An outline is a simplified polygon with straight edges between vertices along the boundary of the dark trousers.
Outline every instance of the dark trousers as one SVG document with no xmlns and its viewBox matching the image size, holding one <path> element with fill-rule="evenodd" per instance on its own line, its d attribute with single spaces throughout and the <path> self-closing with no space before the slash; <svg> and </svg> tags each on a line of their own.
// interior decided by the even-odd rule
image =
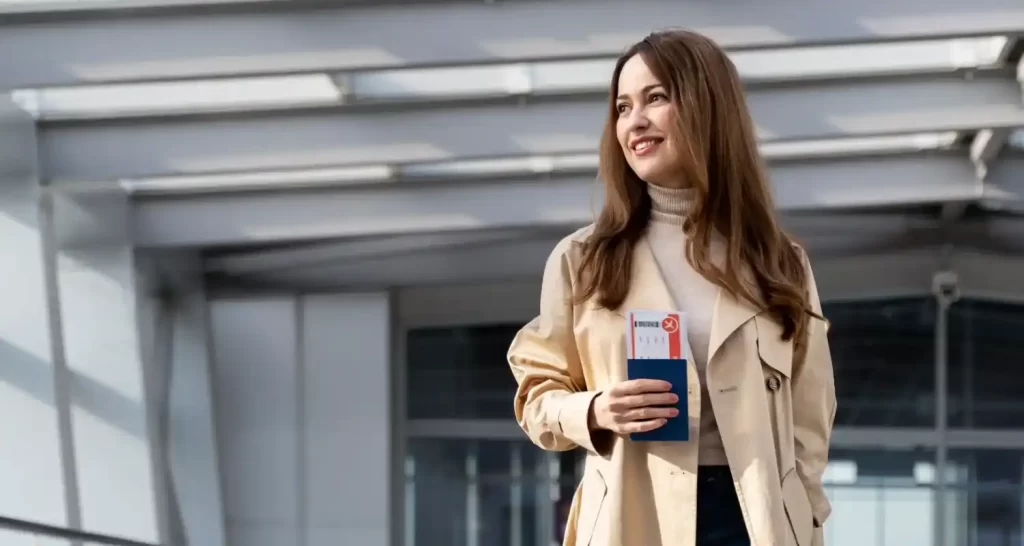
<svg viewBox="0 0 1024 546">
<path fill-rule="evenodd" d="M 698 471 L 697 500 L 696 546 L 750 546 L 750 541 L 729 468 L 725 466 L 700 466 Z"/>
</svg>

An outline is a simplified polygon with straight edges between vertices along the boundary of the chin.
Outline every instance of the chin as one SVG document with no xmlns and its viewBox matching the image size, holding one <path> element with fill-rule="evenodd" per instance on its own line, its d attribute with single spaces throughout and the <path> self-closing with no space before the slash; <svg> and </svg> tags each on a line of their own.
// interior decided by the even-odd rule
<svg viewBox="0 0 1024 546">
<path fill-rule="evenodd" d="M 661 182 L 667 178 L 663 169 L 659 169 L 652 165 L 647 168 L 635 168 L 634 171 L 641 180 L 647 183 L 658 185 L 663 185 Z"/>
</svg>

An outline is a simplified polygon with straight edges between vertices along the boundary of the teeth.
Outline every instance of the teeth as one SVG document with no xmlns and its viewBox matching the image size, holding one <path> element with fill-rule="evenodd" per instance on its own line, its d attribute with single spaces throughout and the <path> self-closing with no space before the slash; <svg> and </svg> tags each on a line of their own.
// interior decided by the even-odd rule
<svg viewBox="0 0 1024 546">
<path fill-rule="evenodd" d="M 653 146 L 654 142 L 652 141 L 643 141 L 635 146 L 635 150 L 638 151 L 643 151 L 652 146 Z"/>
</svg>

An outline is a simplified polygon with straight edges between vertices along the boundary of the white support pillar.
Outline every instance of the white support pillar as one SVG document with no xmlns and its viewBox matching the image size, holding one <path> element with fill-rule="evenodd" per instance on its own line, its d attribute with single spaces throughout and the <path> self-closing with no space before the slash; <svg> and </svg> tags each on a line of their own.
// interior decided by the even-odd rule
<svg viewBox="0 0 1024 546">
<path fill-rule="evenodd" d="M 165 389 L 160 397 L 165 406 L 166 429 L 162 440 L 169 463 L 169 507 L 173 516 L 170 522 L 172 543 L 191 546 L 226 544 L 224 511 L 216 436 L 215 400 L 207 303 L 199 260 L 193 255 L 174 255 L 166 257 L 159 266 L 165 288 L 157 338 L 157 366 L 163 381 L 154 382 Z"/>
<path fill-rule="evenodd" d="M 45 216 L 41 213 L 36 168 L 36 145 L 33 121 L 0 96 L 0 515 L 63 527 L 74 526 L 77 508 L 72 468 L 62 437 L 68 436 L 67 420 L 60 416 L 66 405 L 58 394 L 56 378 L 59 361 L 59 345 L 52 334 L 51 321 L 55 318 L 49 297 L 47 268 L 45 256 L 49 239 Z M 0 532 L 0 544 L 20 545 L 31 537 Z"/>
<path fill-rule="evenodd" d="M 302 297 L 301 333 L 300 340 L 302 360 L 305 468 L 305 524 L 308 529 L 305 546 L 329 546 L 342 543 L 366 546 L 386 546 L 390 545 L 392 473 L 391 448 L 391 324 L 389 296 L 383 293 L 313 295 Z"/>
<path fill-rule="evenodd" d="M 389 546 L 391 538 L 392 453 L 391 368 L 391 319 L 388 293 L 261 297 L 217 300 L 211 303 L 217 425 L 227 520 L 227 543 L 248 546 L 326 546 L 349 542 L 363 546 Z"/>
<path fill-rule="evenodd" d="M 296 304 L 291 296 L 218 300 L 210 303 L 211 331 L 214 349 L 214 380 L 216 427 L 225 505 L 227 545 L 258 546 L 302 545 L 299 534 L 300 511 L 298 502 L 300 465 L 298 455 L 298 392 L 296 330 Z"/>
<path fill-rule="evenodd" d="M 149 296 L 145 278 L 140 273 L 135 249 L 120 245 L 90 245 L 58 251 L 56 273 L 64 356 L 67 368 L 74 455 L 83 530 L 156 543 L 166 543 L 168 535 L 167 522 L 164 453 L 157 438 L 158 414 L 151 392 L 155 369 L 153 365 L 156 318 L 155 301 Z"/>
</svg>

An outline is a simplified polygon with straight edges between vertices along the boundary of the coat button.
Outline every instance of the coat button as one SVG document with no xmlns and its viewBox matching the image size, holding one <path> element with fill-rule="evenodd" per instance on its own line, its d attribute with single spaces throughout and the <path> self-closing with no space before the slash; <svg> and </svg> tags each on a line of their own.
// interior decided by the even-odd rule
<svg viewBox="0 0 1024 546">
<path fill-rule="evenodd" d="M 771 376 L 766 382 L 767 386 L 769 390 L 776 391 L 780 388 L 781 384 L 780 380 L 775 376 Z"/>
</svg>

